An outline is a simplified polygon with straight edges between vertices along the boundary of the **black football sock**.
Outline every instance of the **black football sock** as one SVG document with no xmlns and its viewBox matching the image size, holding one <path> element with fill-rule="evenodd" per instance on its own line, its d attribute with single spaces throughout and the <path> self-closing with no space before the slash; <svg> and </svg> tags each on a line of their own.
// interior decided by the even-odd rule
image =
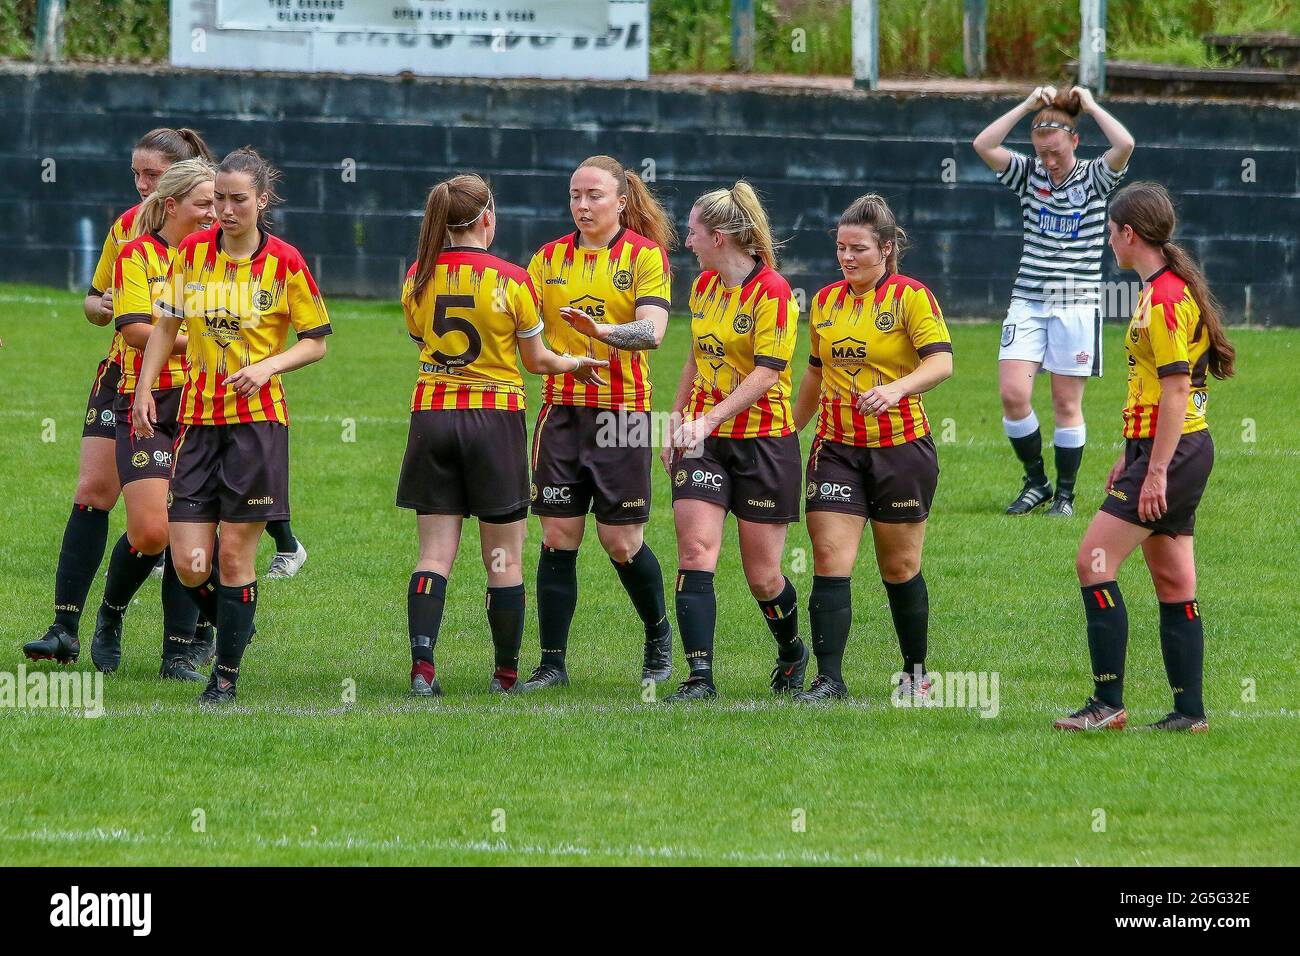
<svg viewBox="0 0 1300 956">
<path fill-rule="evenodd" d="M 643 623 L 647 636 L 652 637 L 659 635 L 668 626 L 661 566 L 648 544 L 644 544 L 626 563 L 612 561 L 622 583 Z"/>
<path fill-rule="evenodd" d="M 813 648 L 816 655 L 819 674 L 843 683 L 842 662 L 850 631 L 852 614 L 850 577 L 815 575 L 809 602 L 809 614 Z"/>
<path fill-rule="evenodd" d="M 157 563 L 160 554 L 145 555 L 130 545 L 127 535 L 123 534 L 116 544 L 110 557 L 103 596 L 102 610 L 108 615 L 120 618 Z"/>
<path fill-rule="evenodd" d="M 922 574 L 918 572 L 912 579 L 901 583 L 884 582 L 903 661 L 903 671 L 912 674 L 925 674 L 925 660 L 928 649 L 928 628 L 929 606 L 928 590 Z"/>
<path fill-rule="evenodd" d="M 1086 442 L 1086 426 L 1081 425 L 1067 428 L 1057 428 L 1054 438 L 1055 465 L 1057 474 L 1056 494 L 1073 496 Z"/>
<path fill-rule="evenodd" d="M 537 601 L 542 664 L 564 668 L 571 622 L 577 605 L 578 587 L 576 564 L 579 551 L 555 549 L 543 545 L 537 569 Z"/>
<path fill-rule="evenodd" d="M 522 583 L 518 585 L 488 588 L 486 607 L 488 620 L 493 642 L 495 673 L 505 689 L 509 690 L 517 676 L 525 619 L 525 590 Z"/>
<path fill-rule="evenodd" d="M 716 597 L 713 584 L 714 572 L 681 569 L 678 574 L 676 586 L 676 614 L 681 638 L 691 677 L 703 679 L 712 684 L 714 680 L 712 668 L 716 617 Z"/>
<path fill-rule="evenodd" d="M 216 585 L 217 601 L 216 627 L 217 631 L 216 670 L 221 677 L 233 682 L 238 679 L 242 656 L 252 634 L 257 600 L 257 585 L 255 580 L 245 585 L 229 586 L 220 584 Z"/>
<path fill-rule="evenodd" d="M 273 521 L 266 523 L 266 532 L 273 538 L 277 552 L 291 554 L 297 552 L 298 542 L 291 528 L 290 521 L 286 520 Z"/>
<path fill-rule="evenodd" d="M 1123 707 L 1123 680 L 1128 634 L 1127 612 L 1117 581 L 1110 581 L 1081 587 L 1087 622 L 1087 634 L 1095 689 L 1093 697 L 1115 708 Z"/>
<path fill-rule="evenodd" d="M 163 616 L 163 658 L 188 653 L 193 649 L 199 613 L 192 591 L 184 586 L 176 573 L 169 548 L 164 554 L 163 580 L 161 589 Z"/>
<path fill-rule="evenodd" d="M 408 629 L 413 664 L 422 661 L 432 666 L 434 662 L 433 651 L 438 637 L 445 604 L 447 581 L 443 576 L 430 571 L 416 571 L 411 575 L 408 592 Z"/>
<path fill-rule="evenodd" d="M 1003 419 L 1004 428 L 1007 432 L 1010 441 L 1017 456 L 1022 463 L 1027 477 L 1037 484 L 1046 484 L 1047 480 L 1042 453 L 1042 442 L 1041 431 L 1035 415 L 1031 412 L 1029 418 L 1016 422 Z M 1023 434 L 1012 434 L 1012 432 L 1023 431 L 1028 428 L 1033 428 Z"/>
<path fill-rule="evenodd" d="M 770 599 L 757 602 L 778 647 L 778 659 L 786 663 L 796 663 L 803 655 L 803 645 L 798 636 L 797 613 L 797 595 L 793 584 L 785 577 L 782 592 Z"/>
<path fill-rule="evenodd" d="M 1174 710 L 1191 717 L 1205 717 L 1202 691 L 1204 642 L 1203 628 L 1198 602 L 1194 599 L 1188 602 L 1160 603 L 1160 626 L 1161 648 L 1168 679 L 1174 695 Z"/>
<path fill-rule="evenodd" d="M 109 519 L 108 512 L 85 505 L 75 504 L 66 524 L 56 573 L 54 603 L 55 621 L 75 637 L 78 633 L 79 622 L 91 584 L 102 561 L 106 547 Z"/>
</svg>

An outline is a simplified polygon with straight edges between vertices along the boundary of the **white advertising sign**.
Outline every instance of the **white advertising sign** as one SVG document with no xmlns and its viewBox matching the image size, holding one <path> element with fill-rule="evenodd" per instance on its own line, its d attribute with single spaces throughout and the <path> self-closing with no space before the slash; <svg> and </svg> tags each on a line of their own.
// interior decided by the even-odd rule
<svg viewBox="0 0 1300 956">
<path fill-rule="evenodd" d="M 217 0 L 217 26 L 221 29 L 353 32 L 430 33 L 492 33 L 497 31 L 536 36 L 604 35 L 609 25 L 609 0 Z"/>
<path fill-rule="evenodd" d="M 172 0 L 171 8 L 170 62 L 177 67 L 230 70 L 317 72 L 379 75 L 414 74 L 428 76 L 612 80 L 645 79 L 648 75 L 649 0 L 607 0 L 608 26 L 597 36 L 529 35 L 513 28 L 486 30 L 477 33 L 370 30 L 339 30 L 227 29 L 219 26 L 219 0 Z"/>
</svg>

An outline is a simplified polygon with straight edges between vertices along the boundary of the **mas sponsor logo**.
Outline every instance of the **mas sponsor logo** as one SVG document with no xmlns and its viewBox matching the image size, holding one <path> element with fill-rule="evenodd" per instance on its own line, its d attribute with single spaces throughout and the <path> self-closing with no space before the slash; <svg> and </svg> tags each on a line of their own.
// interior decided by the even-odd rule
<svg viewBox="0 0 1300 956">
<path fill-rule="evenodd" d="M 716 358 L 725 358 L 726 353 L 723 343 L 714 334 L 708 334 L 697 338 L 697 346 L 703 354 Z"/>
<path fill-rule="evenodd" d="M 584 295 L 576 299 L 570 301 L 569 305 L 573 308 L 579 309 L 598 319 L 604 317 L 606 313 L 605 304 L 604 300 L 591 295 Z"/>
<path fill-rule="evenodd" d="M 852 366 L 864 364 L 867 359 L 867 352 L 866 343 L 853 337 L 845 337 L 831 342 L 831 361 L 838 366 Z"/>
<path fill-rule="evenodd" d="M 626 291 L 631 288 L 633 280 L 632 272 L 626 269 L 621 269 L 616 272 L 612 279 L 612 283 L 617 290 L 622 291 Z"/>
</svg>

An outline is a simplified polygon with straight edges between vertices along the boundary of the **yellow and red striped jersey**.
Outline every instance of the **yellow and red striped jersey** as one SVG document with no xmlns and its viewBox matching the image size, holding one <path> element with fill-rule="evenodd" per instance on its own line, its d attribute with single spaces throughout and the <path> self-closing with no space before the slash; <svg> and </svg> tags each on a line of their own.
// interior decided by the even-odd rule
<svg viewBox="0 0 1300 956">
<path fill-rule="evenodd" d="M 1190 374 L 1191 388 L 1181 433 L 1186 434 L 1208 428 L 1205 413 L 1207 400 L 1209 340 L 1198 306 L 1187 283 L 1166 266 L 1153 276 L 1141 293 L 1127 333 L 1128 389 L 1123 414 L 1125 438 L 1154 438 L 1158 421 L 1162 376 L 1174 374 Z"/>
<path fill-rule="evenodd" d="M 233 259 L 222 250 L 219 224 L 182 239 L 174 254 L 157 305 L 162 313 L 184 320 L 188 334 L 187 373 L 178 421 L 182 424 L 214 425 L 267 421 L 289 424 L 281 375 L 273 375 L 257 394 L 246 399 L 227 387 L 226 380 L 233 372 L 283 352 L 290 326 L 300 338 L 330 335 L 331 328 L 324 302 L 300 252 L 288 243 L 262 231 L 260 243 L 251 258 Z"/>
<path fill-rule="evenodd" d="M 94 271 L 88 295 L 99 295 L 112 288 L 115 264 L 123 246 L 133 238 L 135 222 L 141 204 L 137 204 L 124 212 L 114 221 L 104 241 L 101 252 Z M 121 363 L 123 350 L 127 347 L 116 329 L 111 342 L 107 360 L 114 363 Z"/>
<path fill-rule="evenodd" d="M 652 241 L 623 227 L 605 248 L 583 249 L 577 231 L 545 245 L 533 255 L 528 271 L 539 295 L 548 343 L 556 352 L 587 355 L 610 362 L 602 374 L 608 385 L 582 384 L 569 374 L 544 377 L 543 403 L 648 412 L 651 406 L 651 382 L 645 352 L 616 349 L 576 332 L 559 314 L 559 309 L 568 306 L 585 310 L 598 322 L 620 324 L 634 321 L 638 305 L 659 305 L 668 310 L 670 301 L 670 275 L 666 252 Z"/>
<path fill-rule="evenodd" d="M 718 273 L 706 270 L 695 281 L 690 299 L 692 318 L 692 341 L 697 371 L 685 409 L 686 418 L 699 418 L 725 399 L 758 365 L 779 371 L 776 383 L 758 401 L 715 429 L 713 436 L 732 438 L 784 436 L 794 432 L 793 417 L 790 405 L 791 381 L 790 363 L 795 351 L 799 306 L 786 280 L 770 267 L 756 260 L 755 267 L 738 287 L 726 287 Z"/>
<path fill-rule="evenodd" d="M 419 263 L 410 266 L 401 296 L 410 338 L 421 344 L 419 377 L 412 397 L 411 410 L 478 409 L 523 410 L 526 397 L 518 364 L 518 339 L 540 334 L 543 328 L 535 289 L 527 271 L 477 247 L 448 247 L 441 252 L 432 277 L 418 300 L 413 298 L 413 284 Z"/>
<path fill-rule="evenodd" d="M 131 323 L 154 323 L 153 303 L 161 292 L 174 251 L 158 233 L 149 233 L 130 241 L 123 248 L 114 267 L 113 290 L 114 324 L 118 331 Z M 118 392 L 129 395 L 134 393 L 143 359 L 143 352 L 126 344 L 124 339 Z M 152 388 L 167 389 L 183 386 L 186 374 L 185 357 L 172 353 Z"/>
<path fill-rule="evenodd" d="M 858 295 L 845 279 L 822 288 L 815 297 L 810 313 L 810 366 L 821 369 L 822 380 L 817 435 L 822 440 L 867 447 L 888 447 L 929 435 L 929 425 L 920 394 L 906 396 L 895 407 L 877 416 L 866 416 L 856 410 L 856 397 L 876 386 L 893 382 L 914 371 L 928 354 L 952 351 L 951 340 L 940 309 L 930 290 L 919 281 L 898 274 L 884 275 L 873 289 Z"/>
</svg>

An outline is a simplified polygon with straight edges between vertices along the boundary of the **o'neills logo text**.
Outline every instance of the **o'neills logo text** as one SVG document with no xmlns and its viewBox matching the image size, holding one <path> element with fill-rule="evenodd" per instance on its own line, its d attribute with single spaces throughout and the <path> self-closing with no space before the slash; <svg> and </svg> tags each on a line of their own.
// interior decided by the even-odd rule
<svg viewBox="0 0 1300 956">
<path fill-rule="evenodd" d="M 249 505 L 270 505 L 275 503 L 274 497 L 270 496 L 259 498 L 248 499 L 246 503 Z"/>
<path fill-rule="evenodd" d="M 73 885 L 69 893 L 57 893 L 51 897 L 50 925 L 56 927 L 130 927 L 134 936 L 148 936 L 151 931 L 151 893 L 81 893 L 78 886 Z"/>
<path fill-rule="evenodd" d="M 646 499 L 642 498 L 639 498 L 634 500 L 621 502 L 621 507 L 630 509 L 635 508 L 645 507 L 646 503 Z"/>
</svg>

